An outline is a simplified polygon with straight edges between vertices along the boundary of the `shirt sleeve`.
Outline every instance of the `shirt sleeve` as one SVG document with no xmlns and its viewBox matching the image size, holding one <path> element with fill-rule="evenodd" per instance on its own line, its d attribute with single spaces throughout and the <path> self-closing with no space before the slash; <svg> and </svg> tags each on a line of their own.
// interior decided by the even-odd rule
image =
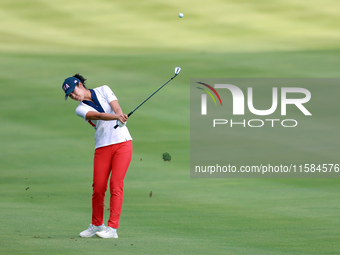
<svg viewBox="0 0 340 255">
<path fill-rule="evenodd" d="M 78 116 L 83 118 L 85 121 L 89 121 L 86 118 L 86 114 L 90 111 L 92 110 L 90 108 L 83 105 L 78 105 L 78 106 L 75 111 Z"/>
<path fill-rule="evenodd" d="M 107 103 L 113 102 L 111 101 L 115 100 L 119 100 L 118 99 L 112 91 L 111 88 L 106 85 L 103 86 L 105 94 L 105 99 L 106 97 Z"/>
</svg>

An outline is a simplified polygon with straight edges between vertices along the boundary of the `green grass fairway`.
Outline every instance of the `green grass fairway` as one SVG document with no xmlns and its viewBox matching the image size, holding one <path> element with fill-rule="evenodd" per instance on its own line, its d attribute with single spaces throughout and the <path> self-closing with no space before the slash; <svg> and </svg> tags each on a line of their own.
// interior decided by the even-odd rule
<svg viewBox="0 0 340 255">
<path fill-rule="evenodd" d="M 0 113 L 1 117 L 0 134 L 0 254 L 205 254 L 276 254 L 338 254 L 340 249 L 340 179 L 190 179 L 190 115 L 189 92 L 190 78 L 201 77 L 318 78 L 339 77 L 340 58 L 339 3 L 335 0 L 317 0 L 310 2 L 300 0 L 250 1 L 173 1 L 166 3 L 159 1 L 121 1 L 40 0 L 25 1 L 2 0 L 0 4 Z M 65 78 L 79 72 L 88 79 L 87 86 L 92 88 L 106 84 L 115 92 L 126 114 L 171 77 L 176 66 L 183 68 L 181 74 L 135 113 L 128 121 L 128 127 L 133 138 L 134 154 L 125 182 L 125 194 L 118 239 L 78 238 L 79 232 L 87 228 L 91 221 L 92 168 L 94 148 L 94 129 L 75 114 L 76 102 L 69 100 L 65 102 L 61 84 Z M 172 157 L 171 162 L 164 162 L 161 157 L 163 152 L 169 152 Z M 334 118 L 338 117 L 339 106 L 334 104 Z M 176 17 L 179 12 L 185 13 L 183 20 Z M 106 210 L 105 220 L 107 224 L 108 214 Z"/>
</svg>

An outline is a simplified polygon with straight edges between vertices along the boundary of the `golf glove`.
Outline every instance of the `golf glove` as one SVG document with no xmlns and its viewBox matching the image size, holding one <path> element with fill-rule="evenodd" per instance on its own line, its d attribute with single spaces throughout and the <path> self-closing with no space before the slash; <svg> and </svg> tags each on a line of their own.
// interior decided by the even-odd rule
<svg viewBox="0 0 340 255">
<path fill-rule="evenodd" d="M 127 120 L 123 125 L 123 123 L 118 120 L 117 119 L 116 124 L 118 124 L 119 127 L 123 127 L 126 126 Z"/>
</svg>

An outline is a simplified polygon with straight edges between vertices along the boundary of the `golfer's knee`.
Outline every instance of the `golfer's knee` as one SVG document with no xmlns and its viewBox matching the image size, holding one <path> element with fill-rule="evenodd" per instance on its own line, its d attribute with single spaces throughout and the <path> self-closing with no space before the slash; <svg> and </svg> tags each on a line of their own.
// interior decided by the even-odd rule
<svg viewBox="0 0 340 255">
<path fill-rule="evenodd" d="M 94 183 L 93 186 L 93 196 L 105 196 L 105 194 L 107 187 L 106 185 L 98 185 Z"/>
<path fill-rule="evenodd" d="M 124 183 L 122 182 L 114 182 L 112 183 L 111 181 L 110 187 L 110 191 L 111 195 L 117 196 L 121 196 L 119 195 L 123 194 L 123 187 Z"/>
</svg>

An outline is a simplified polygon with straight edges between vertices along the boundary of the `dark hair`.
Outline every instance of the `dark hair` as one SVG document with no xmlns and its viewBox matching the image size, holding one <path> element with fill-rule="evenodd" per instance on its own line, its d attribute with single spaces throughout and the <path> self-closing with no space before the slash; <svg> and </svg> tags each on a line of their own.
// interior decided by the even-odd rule
<svg viewBox="0 0 340 255">
<path fill-rule="evenodd" d="M 85 83 L 87 79 L 86 79 L 81 75 L 78 73 L 73 76 L 74 77 L 80 80 L 82 83 L 85 89 L 86 89 Z"/>
</svg>

